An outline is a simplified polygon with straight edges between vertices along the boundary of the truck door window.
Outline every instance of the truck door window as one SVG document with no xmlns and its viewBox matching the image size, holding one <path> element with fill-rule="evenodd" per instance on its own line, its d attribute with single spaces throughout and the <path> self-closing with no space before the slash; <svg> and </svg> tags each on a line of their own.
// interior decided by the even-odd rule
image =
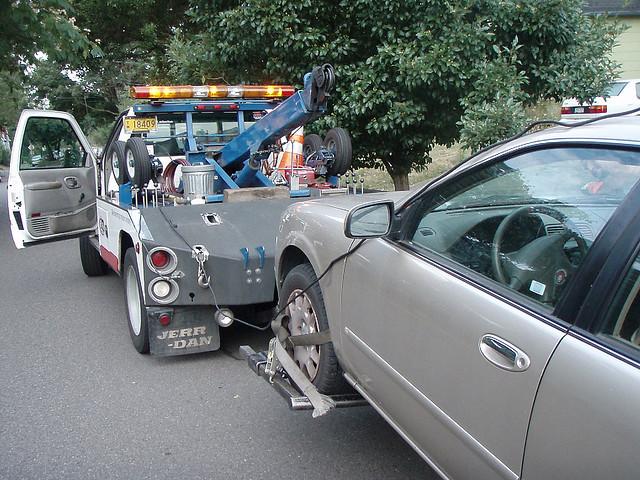
<svg viewBox="0 0 640 480">
<path fill-rule="evenodd" d="M 86 152 L 80 143 L 71 125 L 65 119 L 34 117 L 28 120 L 21 149 L 20 170 L 63 168 L 75 168 L 84 166 L 87 158 Z"/>
</svg>

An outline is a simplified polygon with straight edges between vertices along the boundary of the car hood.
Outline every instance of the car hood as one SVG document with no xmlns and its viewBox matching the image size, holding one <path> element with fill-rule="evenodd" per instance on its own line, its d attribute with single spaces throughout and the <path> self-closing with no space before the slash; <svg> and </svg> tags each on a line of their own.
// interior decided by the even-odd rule
<svg viewBox="0 0 640 480">
<path fill-rule="evenodd" d="M 329 206 L 340 210 L 347 211 L 354 207 L 365 203 L 389 200 L 393 201 L 397 205 L 401 204 L 415 193 L 414 190 L 404 191 L 380 192 L 351 195 L 334 195 L 314 200 L 308 201 L 311 202 L 321 204 L 324 206 Z"/>
</svg>

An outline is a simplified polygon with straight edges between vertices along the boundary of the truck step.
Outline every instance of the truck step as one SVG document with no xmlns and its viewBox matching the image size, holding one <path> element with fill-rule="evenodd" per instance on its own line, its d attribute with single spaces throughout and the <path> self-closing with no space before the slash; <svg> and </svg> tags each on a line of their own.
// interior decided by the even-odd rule
<svg viewBox="0 0 640 480">
<path fill-rule="evenodd" d="M 253 372 L 262 378 L 276 390 L 286 401 L 291 410 L 313 410 L 314 408 L 307 396 L 302 395 L 289 381 L 284 373 L 279 373 L 270 380 L 268 375 L 264 373 L 267 360 L 267 353 L 264 351 L 255 352 L 252 347 L 246 345 L 239 348 L 240 355 L 246 358 L 249 366 Z M 329 396 L 335 403 L 335 408 L 342 408 L 364 406 L 370 405 L 363 397 L 357 393 L 330 395 Z"/>
</svg>

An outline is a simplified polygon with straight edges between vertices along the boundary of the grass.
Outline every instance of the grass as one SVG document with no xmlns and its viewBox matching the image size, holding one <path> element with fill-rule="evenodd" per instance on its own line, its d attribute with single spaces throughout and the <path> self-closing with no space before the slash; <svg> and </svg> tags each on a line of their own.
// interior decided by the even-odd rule
<svg viewBox="0 0 640 480">
<path fill-rule="evenodd" d="M 470 152 L 463 149 L 458 143 L 451 147 L 437 146 L 431 151 L 432 162 L 427 167 L 424 171 L 412 171 L 409 175 L 409 181 L 411 187 L 435 177 L 457 165 L 469 156 Z M 356 175 L 359 179 L 361 175 L 365 180 L 365 188 L 389 191 L 394 190 L 393 182 L 386 170 L 369 168 L 356 170 Z M 530 108 L 527 109 L 527 116 L 532 121 L 544 119 L 559 120 L 560 104 L 552 101 L 543 101 Z"/>
<path fill-rule="evenodd" d="M 451 147 L 436 146 L 431 153 L 432 161 L 424 171 L 412 171 L 409 175 L 409 184 L 413 186 L 435 177 L 455 166 L 468 156 L 468 152 L 464 152 L 462 148 L 457 144 Z M 370 168 L 363 168 L 355 171 L 357 177 L 365 180 L 364 184 L 365 188 L 372 189 L 390 191 L 394 190 L 393 182 L 390 176 L 385 170 Z"/>
</svg>

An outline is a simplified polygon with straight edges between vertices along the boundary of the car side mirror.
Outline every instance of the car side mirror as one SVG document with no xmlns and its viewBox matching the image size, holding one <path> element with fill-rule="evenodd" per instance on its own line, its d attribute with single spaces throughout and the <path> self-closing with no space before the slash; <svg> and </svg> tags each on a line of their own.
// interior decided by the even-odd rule
<svg viewBox="0 0 640 480">
<path fill-rule="evenodd" d="M 357 206 L 349 212 L 345 221 L 345 226 L 344 230 L 345 234 L 348 238 L 376 238 L 384 236 L 388 234 L 390 230 L 392 222 L 392 217 L 394 210 L 394 205 L 393 201 L 386 200 L 373 203 L 369 203 Z"/>
</svg>

